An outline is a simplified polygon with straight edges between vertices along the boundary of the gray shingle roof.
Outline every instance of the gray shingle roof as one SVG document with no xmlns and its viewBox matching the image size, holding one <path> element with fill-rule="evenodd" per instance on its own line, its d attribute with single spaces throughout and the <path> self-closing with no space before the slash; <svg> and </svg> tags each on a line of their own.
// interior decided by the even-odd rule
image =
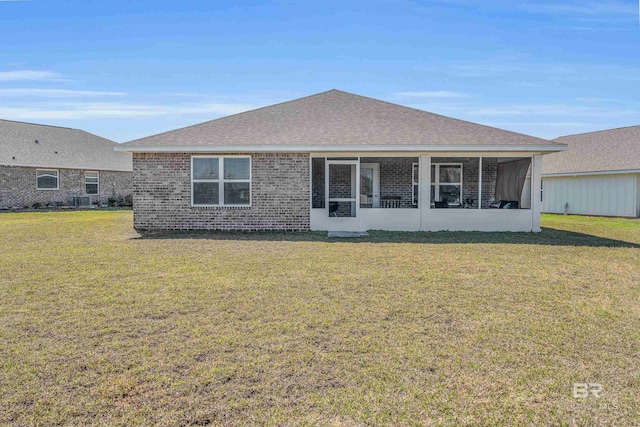
<svg viewBox="0 0 640 427">
<path fill-rule="evenodd" d="M 447 117 L 383 101 L 335 90 L 322 93 L 234 115 L 128 142 L 122 147 L 203 146 L 232 146 L 352 146 L 445 145 L 460 146 L 464 145 L 553 146 L 551 141 Z M 562 150 L 562 145 L 556 144 Z"/>
<path fill-rule="evenodd" d="M 132 158 L 131 154 L 114 151 L 114 147 L 120 145 L 112 141 L 81 130 L 68 128 L 12 121 L 0 120 L 0 165 L 43 167 L 123 171 L 132 171 Z"/>
<path fill-rule="evenodd" d="M 554 153 L 545 157 L 543 163 L 543 174 L 614 171 L 640 169 L 640 126 L 628 127 L 560 137 L 554 140 L 568 145 L 570 149 L 561 153 Z"/>
</svg>

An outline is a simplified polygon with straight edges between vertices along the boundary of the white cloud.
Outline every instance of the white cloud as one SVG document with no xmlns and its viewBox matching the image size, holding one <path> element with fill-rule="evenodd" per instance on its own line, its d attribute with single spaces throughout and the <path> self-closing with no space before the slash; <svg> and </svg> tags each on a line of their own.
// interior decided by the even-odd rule
<svg viewBox="0 0 640 427">
<path fill-rule="evenodd" d="M 107 103 L 67 103 L 51 105 L 37 105 L 30 107 L 0 107 L 0 117 L 19 120 L 49 119 L 62 120 L 102 119 L 117 118 L 129 119 L 136 118 L 168 116 L 201 115 L 221 116 L 233 114 L 256 108 L 256 106 L 245 104 L 222 103 L 192 104 L 180 106 L 172 105 L 172 106 L 145 104 Z"/>
<path fill-rule="evenodd" d="M 448 91 L 424 91 L 422 92 L 399 92 L 395 94 L 399 96 L 419 98 L 465 98 L 469 96 L 463 93 Z"/>
<path fill-rule="evenodd" d="M 589 117 L 607 117 L 614 118 L 622 116 L 636 116 L 640 115 L 640 111 L 636 109 L 622 109 L 610 108 L 582 107 L 573 105 L 555 104 L 537 104 L 535 105 L 513 105 L 493 107 L 469 108 L 466 113 L 473 116 L 484 117 L 505 117 L 522 116 L 526 117 L 535 116 L 561 116 L 580 117 L 584 118 Z"/>
<path fill-rule="evenodd" d="M 63 80 L 59 74 L 49 71 L 23 70 L 16 70 L 14 71 L 0 71 L 0 82 L 13 81 L 59 81 Z"/>
<path fill-rule="evenodd" d="M 86 97 L 115 96 L 123 96 L 127 94 L 123 92 L 91 91 L 83 90 L 50 89 L 32 88 L 8 88 L 6 89 L 0 89 L 0 97 L 24 97 L 28 96 L 33 97 L 50 97 L 63 98 Z"/>
<path fill-rule="evenodd" d="M 533 3 L 529 2 L 520 4 L 520 7 L 524 10 L 535 13 L 554 14 L 587 15 L 631 15 L 636 16 L 638 12 L 638 5 L 631 2 L 611 1 L 582 1 L 578 2 L 561 3 L 559 2 L 553 3 Z"/>
</svg>

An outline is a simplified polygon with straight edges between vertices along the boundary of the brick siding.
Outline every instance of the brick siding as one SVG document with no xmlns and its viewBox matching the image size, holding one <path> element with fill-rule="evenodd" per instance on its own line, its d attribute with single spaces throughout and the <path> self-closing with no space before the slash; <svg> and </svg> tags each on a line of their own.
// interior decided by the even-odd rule
<svg viewBox="0 0 640 427">
<path fill-rule="evenodd" d="M 251 195 L 252 205 L 248 207 L 191 207 L 191 158 L 194 153 L 133 153 L 134 227 L 139 230 L 195 230 L 199 229 L 256 231 L 265 230 L 300 231 L 309 229 L 310 212 L 309 177 L 309 154 L 283 153 L 251 153 Z M 233 155 L 238 153 L 226 153 L 221 155 Z"/>
<path fill-rule="evenodd" d="M 37 170 L 42 168 L 7 166 L 0 166 L 0 207 L 10 207 L 19 208 L 30 207 L 35 203 L 40 203 L 44 205 L 50 203 L 61 203 L 67 205 L 72 205 L 74 196 L 85 196 L 85 170 L 77 169 L 59 169 L 59 190 L 37 190 L 36 185 Z M 99 202 L 106 202 L 108 198 L 115 196 L 123 197 L 132 194 L 132 172 L 99 171 L 99 195 L 90 195 L 92 203 Z"/>
</svg>

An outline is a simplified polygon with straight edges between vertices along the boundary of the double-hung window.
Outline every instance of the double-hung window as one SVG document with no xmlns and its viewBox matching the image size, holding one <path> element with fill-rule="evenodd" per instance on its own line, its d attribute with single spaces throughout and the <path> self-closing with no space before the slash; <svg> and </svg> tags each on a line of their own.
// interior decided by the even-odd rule
<svg viewBox="0 0 640 427">
<path fill-rule="evenodd" d="M 85 171 L 85 194 L 90 195 L 99 195 L 99 172 L 95 171 Z"/>
<path fill-rule="evenodd" d="M 59 190 L 59 170 L 53 170 L 37 169 L 36 172 L 36 186 L 37 190 Z"/>
<path fill-rule="evenodd" d="M 461 205 L 462 195 L 462 164 L 448 164 L 432 164 L 431 169 L 431 203 L 435 205 L 435 202 L 446 203 L 450 206 L 457 206 Z"/>
<path fill-rule="evenodd" d="M 192 206 L 249 206 L 251 202 L 251 160 L 249 156 L 192 156 Z"/>
</svg>

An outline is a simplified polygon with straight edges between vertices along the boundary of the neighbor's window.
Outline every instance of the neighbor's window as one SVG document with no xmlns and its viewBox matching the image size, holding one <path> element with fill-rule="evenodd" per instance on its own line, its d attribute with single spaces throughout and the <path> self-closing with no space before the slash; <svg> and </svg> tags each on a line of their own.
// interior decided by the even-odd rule
<svg viewBox="0 0 640 427">
<path fill-rule="evenodd" d="M 432 164 L 431 169 L 431 203 L 439 202 L 444 203 L 445 201 L 448 205 L 455 206 L 461 204 L 462 196 L 462 164 Z"/>
<path fill-rule="evenodd" d="M 58 170 L 46 170 L 42 169 L 36 171 L 37 177 L 37 190 L 59 190 L 59 174 Z"/>
<path fill-rule="evenodd" d="M 85 174 L 85 193 L 88 195 L 95 195 L 99 194 L 99 172 L 93 171 L 86 171 Z"/>
<path fill-rule="evenodd" d="M 235 156 L 231 157 L 219 156 L 214 157 L 208 156 L 193 156 L 192 161 L 192 206 L 250 206 L 251 183 L 250 178 L 250 156 Z"/>
<path fill-rule="evenodd" d="M 418 205 L 419 183 L 419 164 L 417 163 L 412 163 L 412 205 L 416 206 Z"/>
</svg>

